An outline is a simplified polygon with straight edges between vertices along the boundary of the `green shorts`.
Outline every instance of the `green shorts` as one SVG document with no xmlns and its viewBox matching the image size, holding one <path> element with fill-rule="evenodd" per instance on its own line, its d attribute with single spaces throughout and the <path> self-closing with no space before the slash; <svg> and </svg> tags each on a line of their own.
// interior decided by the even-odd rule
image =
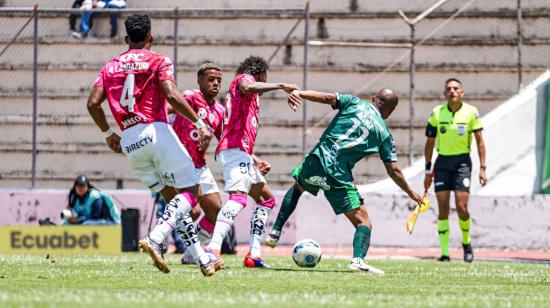
<svg viewBox="0 0 550 308">
<path fill-rule="evenodd" d="M 292 175 L 301 187 L 306 191 L 316 196 L 319 190 L 322 189 L 326 198 L 337 215 L 347 212 L 360 207 L 363 203 L 363 199 L 359 194 L 356 187 L 348 184 L 344 184 L 337 181 L 327 174 L 319 159 L 316 155 L 307 155 L 299 168 L 293 168 Z"/>
</svg>

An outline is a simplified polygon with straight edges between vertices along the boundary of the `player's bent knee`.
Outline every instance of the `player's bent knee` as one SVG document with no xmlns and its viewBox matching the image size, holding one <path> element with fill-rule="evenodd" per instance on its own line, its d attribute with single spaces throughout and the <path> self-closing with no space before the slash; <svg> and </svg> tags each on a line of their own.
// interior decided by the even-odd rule
<svg viewBox="0 0 550 308">
<path fill-rule="evenodd" d="M 240 204 L 244 207 L 246 207 L 247 203 L 247 195 L 244 193 L 238 192 L 236 193 L 232 193 L 229 198 L 229 200 L 231 200 Z"/>
</svg>

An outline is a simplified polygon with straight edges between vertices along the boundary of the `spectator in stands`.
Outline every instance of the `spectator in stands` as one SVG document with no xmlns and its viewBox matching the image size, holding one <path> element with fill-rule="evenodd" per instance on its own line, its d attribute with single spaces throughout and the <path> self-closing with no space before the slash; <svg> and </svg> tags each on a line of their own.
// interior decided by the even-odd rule
<svg viewBox="0 0 550 308">
<path fill-rule="evenodd" d="M 74 37 L 75 36 L 79 36 L 80 38 L 80 35 L 76 29 L 76 22 L 79 15 L 80 17 L 80 14 L 74 13 L 72 12 L 69 16 L 69 21 L 70 29 L 72 32 Z M 71 8 L 76 9 L 81 7 L 84 0 L 75 0 Z"/>
<path fill-rule="evenodd" d="M 76 23 L 76 17 L 72 17 L 73 15 L 71 13 L 70 20 L 71 30 L 73 30 L 72 35 L 77 38 L 89 37 L 90 31 L 92 27 L 93 15 L 94 15 L 91 11 L 95 8 L 121 9 L 126 7 L 127 1 L 125 0 L 106 0 L 102 1 L 90 0 L 84 0 L 80 1 L 76 0 L 73 4 L 73 8 L 80 7 L 82 12 L 80 26 L 80 32 L 76 32 L 72 23 Z M 110 37 L 113 38 L 117 36 L 118 24 L 117 20 L 119 13 L 113 12 L 109 13 L 110 17 L 111 28 Z"/>
<path fill-rule="evenodd" d="M 99 225 L 116 224 L 121 224 L 120 212 L 109 196 L 101 192 L 93 186 L 85 175 L 78 175 L 75 180 L 73 187 L 70 191 L 68 198 L 68 208 L 62 212 L 63 224 Z"/>
</svg>

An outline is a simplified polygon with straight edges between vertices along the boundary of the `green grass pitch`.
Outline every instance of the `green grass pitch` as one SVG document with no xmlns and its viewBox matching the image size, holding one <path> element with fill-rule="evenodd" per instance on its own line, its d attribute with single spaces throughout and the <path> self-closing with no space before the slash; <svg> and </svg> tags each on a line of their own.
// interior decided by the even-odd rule
<svg viewBox="0 0 550 308">
<path fill-rule="evenodd" d="M 224 258 L 229 268 L 209 278 L 203 277 L 197 267 L 178 265 L 178 256 L 172 255 L 168 257 L 172 270 L 170 274 L 159 273 L 150 263 L 147 255 L 134 253 L 127 253 L 120 256 L 54 256 L 48 259 L 44 256 L 0 255 L 0 303 L 2 307 L 15 306 L 126 306 L 132 305 L 147 306 L 178 306 L 183 307 L 234 306 L 281 307 L 315 305 L 338 307 L 346 306 L 405 307 L 442 306 L 550 306 L 550 266 L 538 264 L 487 262 L 477 261 L 470 265 L 458 260 L 444 264 L 433 261 L 405 261 L 375 260 L 370 263 L 384 270 L 386 275 L 381 277 L 365 273 L 351 273 L 347 271 L 347 261 L 336 259 L 322 261 L 317 268 L 305 269 L 297 267 L 289 257 L 269 257 L 265 259 L 274 267 L 269 270 L 241 268 L 242 257 L 228 256 Z"/>
</svg>

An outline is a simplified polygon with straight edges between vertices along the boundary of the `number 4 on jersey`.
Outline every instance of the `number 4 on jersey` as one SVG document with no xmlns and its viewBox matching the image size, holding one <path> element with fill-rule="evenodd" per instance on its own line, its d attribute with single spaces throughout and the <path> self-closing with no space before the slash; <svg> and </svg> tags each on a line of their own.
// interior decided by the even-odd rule
<svg viewBox="0 0 550 308">
<path fill-rule="evenodd" d="M 121 106 L 126 107 L 127 107 L 129 113 L 134 111 L 135 98 L 134 97 L 134 90 L 135 78 L 134 74 L 129 74 L 126 79 L 124 84 L 123 91 L 121 96 L 120 101 Z"/>
</svg>

